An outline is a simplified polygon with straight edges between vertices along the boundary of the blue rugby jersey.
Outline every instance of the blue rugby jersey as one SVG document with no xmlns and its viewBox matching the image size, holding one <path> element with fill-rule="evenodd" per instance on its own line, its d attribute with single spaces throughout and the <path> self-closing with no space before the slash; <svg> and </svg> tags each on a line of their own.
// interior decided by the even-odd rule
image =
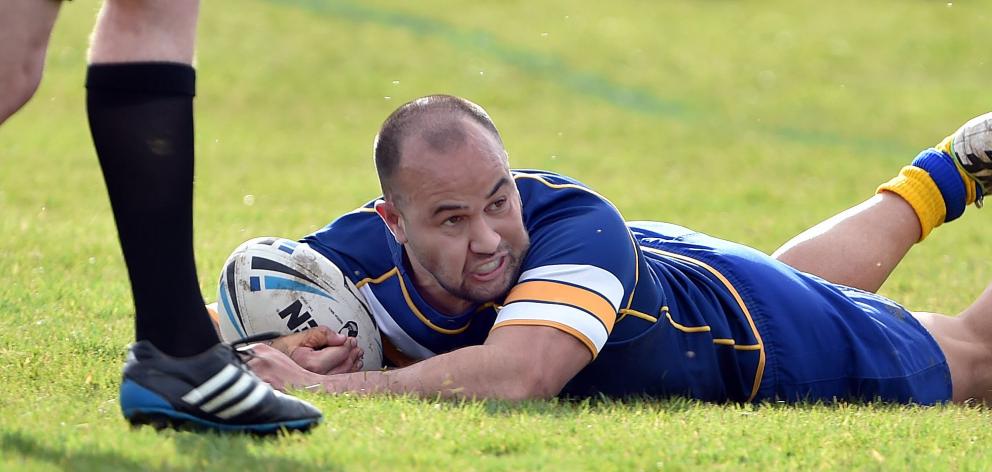
<svg viewBox="0 0 992 472">
<path fill-rule="evenodd" d="M 374 210 L 371 202 L 301 239 L 340 267 L 366 297 L 383 337 L 387 360 L 398 366 L 465 346 L 481 344 L 492 329 L 508 325 L 549 325 L 573 335 L 587 347 L 595 359 L 564 388 L 563 395 L 684 395 L 713 400 L 754 398 L 765 358 L 760 336 L 739 294 L 717 270 L 691 257 L 640 245 L 668 236 L 651 231 L 652 223 L 628 225 L 611 202 L 573 179 L 545 171 L 517 170 L 512 172 L 523 203 L 522 216 L 532 244 L 523 262 L 521 276 L 504 299 L 490 302 L 453 316 L 437 312 L 420 297 L 403 262 L 403 251 Z"/>
</svg>

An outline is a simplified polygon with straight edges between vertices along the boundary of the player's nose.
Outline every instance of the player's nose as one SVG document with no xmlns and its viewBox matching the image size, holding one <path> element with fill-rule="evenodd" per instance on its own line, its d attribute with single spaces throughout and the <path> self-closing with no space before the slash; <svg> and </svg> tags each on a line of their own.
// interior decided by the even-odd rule
<svg viewBox="0 0 992 472">
<path fill-rule="evenodd" d="M 496 252 L 501 241 L 501 237 L 489 223 L 485 218 L 479 218 L 473 222 L 471 230 L 471 238 L 469 248 L 471 252 L 478 254 L 491 254 Z"/>
</svg>

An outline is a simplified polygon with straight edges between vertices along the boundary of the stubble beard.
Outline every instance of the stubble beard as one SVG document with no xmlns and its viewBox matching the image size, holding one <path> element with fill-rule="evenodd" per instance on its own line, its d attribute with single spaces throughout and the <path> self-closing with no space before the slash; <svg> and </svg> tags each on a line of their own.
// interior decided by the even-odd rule
<svg viewBox="0 0 992 472">
<path fill-rule="evenodd" d="M 503 277 L 496 286 L 495 281 L 473 287 L 464 276 L 461 276 L 457 287 L 447 281 L 438 280 L 439 284 L 447 291 L 458 298 L 479 304 L 500 300 L 511 288 L 519 278 L 521 270 L 522 262 L 529 248 L 529 241 L 525 241 L 523 249 L 515 252 L 511 250 L 507 251 L 507 259 Z"/>
</svg>

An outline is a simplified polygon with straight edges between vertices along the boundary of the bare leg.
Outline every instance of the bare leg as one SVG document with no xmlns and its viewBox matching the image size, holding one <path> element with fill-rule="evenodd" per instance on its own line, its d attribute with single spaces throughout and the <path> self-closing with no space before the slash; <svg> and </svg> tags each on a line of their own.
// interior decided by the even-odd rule
<svg viewBox="0 0 992 472">
<path fill-rule="evenodd" d="M 107 0 L 101 9 L 93 36 L 89 57 L 89 63 L 110 63 L 155 61 L 191 64 L 193 60 L 199 0 L 140 1 L 136 0 Z"/>
<path fill-rule="evenodd" d="M 0 15 L 0 84 L 0 125 L 24 105 L 34 94 L 41 80 L 49 38 L 61 4 L 61 0 L 4 0 Z"/>
<path fill-rule="evenodd" d="M 801 233 L 776 250 L 773 257 L 802 271 L 813 274 L 835 283 L 875 292 L 920 237 L 920 223 L 912 207 L 897 194 L 883 192 Z"/>
<path fill-rule="evenodd" d="M 924 325 L 935 339 L 946 357 L 951 373 L 953 389 L 953 401 L 962 402 L 974 399 L 986 402 L 992 402 L 992 284 L 974 303 L 957 317 L 953 317 L 932 313 L 912 313 Z"/>
</svg>

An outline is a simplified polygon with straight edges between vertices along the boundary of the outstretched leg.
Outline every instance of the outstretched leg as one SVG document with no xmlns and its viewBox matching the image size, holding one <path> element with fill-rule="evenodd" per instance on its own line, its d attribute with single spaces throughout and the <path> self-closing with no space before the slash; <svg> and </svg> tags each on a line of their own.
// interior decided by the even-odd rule
<svg viewBox="0 0 992 472">
<path fill-rule="evenodd" d="M 924 325 L 937 342 L 945 356 L 951 373 L 953 390 L 953 401 L 962 402 L 973 400 L 992 402 L 992 284 L 974 303 L 957 317 L 953 317 L 932 313 L 912 313 Z"/>
<path fill-rule="evenodd" d="M 831 282 L 875 292 L 913 245 L 922 240 L 936 227 L 945 222 L 958 218 L 969 204 L 981 205 L 983 195 L 992 191 L 992 113 L 973 118 L 935 148 L 922 151 L 910 166 L 903 168 L 899 175 L 879 188 L 878 194 L 864 202 L 829 219 L 800 234 L 775 251 L 773 257 L 798 269 L 821 277 Z"/>
</svg>

